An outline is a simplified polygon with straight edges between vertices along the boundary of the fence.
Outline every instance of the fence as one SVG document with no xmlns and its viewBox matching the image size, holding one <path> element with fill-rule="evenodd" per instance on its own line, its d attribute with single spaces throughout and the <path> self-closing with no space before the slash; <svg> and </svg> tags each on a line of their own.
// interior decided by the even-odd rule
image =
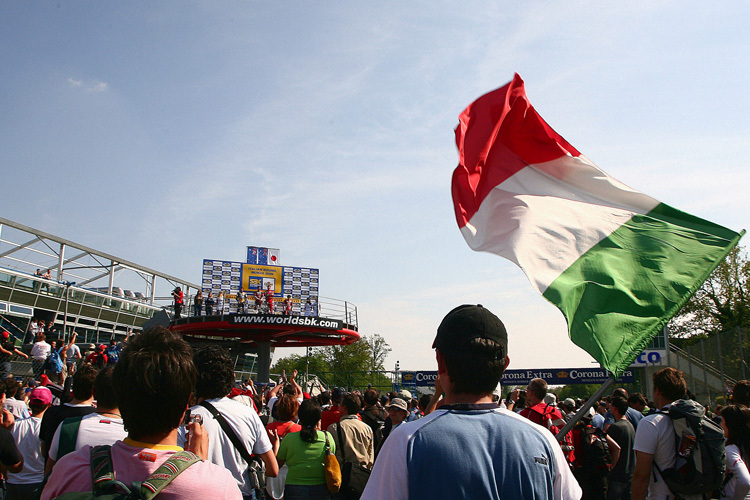
<svg viewBox="0 0 750 500">
<path fill-rule="evenodd" d="M 722 401 L 737 380 L 746 379 L 750 372 L 746 359 L 746 353 L 750 353 L 750 341 L 747 328 L 738 327 L 731 330 L 723 331 L 691 343 L 676 341 L 670 345 L 671 351 L 670 365 L 682 370 L 688 380 L 689 389 L 698 395 L 700 400 L 706 400 L 711 404 Z M 680 348 L 677 344 L 683 344 Z"/>
</svg>

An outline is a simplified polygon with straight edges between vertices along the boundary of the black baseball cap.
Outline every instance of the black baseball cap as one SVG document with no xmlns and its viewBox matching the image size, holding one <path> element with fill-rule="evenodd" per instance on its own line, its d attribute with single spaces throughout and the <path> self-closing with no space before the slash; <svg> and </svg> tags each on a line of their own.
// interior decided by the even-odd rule
<svg viewBox="0 0 750 500">
<path fill-rule="evenodd" d="M 492 340 L 502 345 L 506 355 L 508 342 L 506 328 L 500 319 L 480 304 L 478 305 L 462 305 L 455 308 L 446 315 L 437 329 L 437 334 L 432 346 L 444 352 L 449 351 L 460 351 L 465 350 L 471 340 L 481 338 Z"/>
</svg>

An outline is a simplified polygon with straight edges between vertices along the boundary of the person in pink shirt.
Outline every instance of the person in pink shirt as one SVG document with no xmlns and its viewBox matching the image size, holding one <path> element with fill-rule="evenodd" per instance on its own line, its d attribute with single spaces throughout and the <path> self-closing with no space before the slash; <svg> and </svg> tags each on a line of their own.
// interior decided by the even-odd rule
<svg viewBox="0 0 750 500">
<path fill-rule="evenodd" d="M 196 371 L 190 346 L 177 334 L 162 327 L 156 327 L 136 337 L 128 343 L 113 371 L 115 396 L 128 436 L 111 447 L 111 456 L 115 479 L 130 487 L 133 482 L 142 482 L 173 454 L 183 449 L 177 446 L 178 430 L 183 420 L 196 379 Z M 242 496 L 236 482 L 229 471 L 206 460 L 208 453 L 208 436 L 199 422 L 191 422 L 187 427 L 188 436 L 186 448 L 202 459 L 179 474 L 159 495 L 160 500 L 207 498 L 222 500 L 241 500 Z M 57 462 L 42 493 L 42 500 L 52 499 L 66 492 L 84 492 L 92 490 L 91 447 L 86 446 L 76 452 L 67 454 Z"/>
</svg>

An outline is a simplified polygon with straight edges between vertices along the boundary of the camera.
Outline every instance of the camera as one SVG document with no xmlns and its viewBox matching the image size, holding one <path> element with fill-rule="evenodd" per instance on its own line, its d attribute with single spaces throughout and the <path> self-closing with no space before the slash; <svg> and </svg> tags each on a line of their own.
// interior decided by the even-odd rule
<svg viewBox="0 0 750 500">
<path fill-rule="evenodd" d="M 184 413 L 183 424 L 186 426 L 193 422 L 197 422 L 198 424 L 202 424 L 203 422 L 202 416 L 198 414 L 192 414 L 189 409 Z"/>
</svg>

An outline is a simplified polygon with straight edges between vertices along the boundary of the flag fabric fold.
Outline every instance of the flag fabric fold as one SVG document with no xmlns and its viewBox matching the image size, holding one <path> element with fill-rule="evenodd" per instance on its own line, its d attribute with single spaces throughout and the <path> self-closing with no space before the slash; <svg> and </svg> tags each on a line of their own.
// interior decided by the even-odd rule
<svg viewBox="0 0 750 500">
<path fill-rule="evenodd" d="M 538 292 L 561 310 L 567 321 L 571 340 L 594 357 L 605 368 L 619 377 L 659 330 L 675 315 L 743 235 L 667 206 L 607 175 L 553 130 L 528 102 L 522 80 L 517 74 L 510 83 L 477 99 L 461 114 L 455 131 L 460 163 L 453 173 L 452 188 L 456 220 L 471 249 L 499 254 L 520 266 Z"/>
</svg>

